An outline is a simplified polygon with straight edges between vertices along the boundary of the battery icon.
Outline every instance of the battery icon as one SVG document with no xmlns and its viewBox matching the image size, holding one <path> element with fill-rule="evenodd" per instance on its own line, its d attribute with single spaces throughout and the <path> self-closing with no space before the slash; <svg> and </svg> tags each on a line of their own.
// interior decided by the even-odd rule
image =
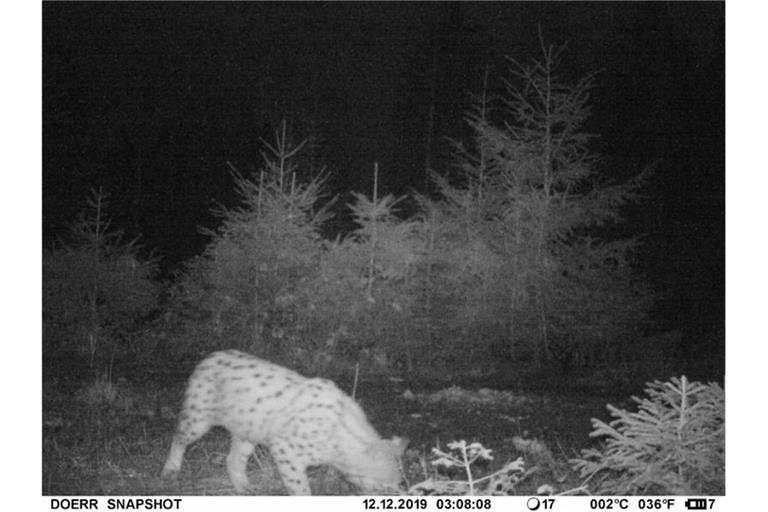
<svg viewBox="0 0 768 512">
<path fill-rule="evenodd" d="M 707 510 L 707 502 L 706 498 L 688 498 L 684 503 L 685 507 L 690 510 Z"/>
</svg>

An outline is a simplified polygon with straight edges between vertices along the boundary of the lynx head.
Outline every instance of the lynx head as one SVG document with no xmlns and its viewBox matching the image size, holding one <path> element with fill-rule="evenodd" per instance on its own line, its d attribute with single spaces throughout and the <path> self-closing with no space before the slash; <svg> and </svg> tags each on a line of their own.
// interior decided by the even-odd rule
<svg viewBox="0 0 768 512">
<path fill-rule="evenodd" d="M 366 492 L 385 493 L 397 492 L 403 478 L 401 466 L 401 460 L 409 441 L 408 438 L 394 437 L 390 439 L 381 439 L 371 444 L 363 451 L 354 455 L 350 461 L 350 466 L 345 472 L 349 480 Z"/>
</svg>

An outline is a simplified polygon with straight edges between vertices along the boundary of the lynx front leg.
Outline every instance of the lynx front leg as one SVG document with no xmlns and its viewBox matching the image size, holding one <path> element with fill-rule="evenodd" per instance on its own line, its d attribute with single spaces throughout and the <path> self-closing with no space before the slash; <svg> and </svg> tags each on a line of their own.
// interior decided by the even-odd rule
<svg viewBox="0 0 768 512">
<path fill-rule="evenodd" d="M 227 457 L 226 462 L 228 473 L 231 481 L 237 492 L 241 494 L 246 494 L 251 490 L 246 471 L 247 464 L 248 460 L 254 449 L 254 444 L 233 435 L 231 441 L 230 451 Z"/>
<path fill-rule="evenodd" d="M 301 456 L 294 447 L 292 441 L 280 439 L 273 442 L 270 448 L 270 451 L 286 488 L 290 495 L 311 495 L 311 491 L 308 478 L 306 474 L 306 464 Z"/>
</svg>

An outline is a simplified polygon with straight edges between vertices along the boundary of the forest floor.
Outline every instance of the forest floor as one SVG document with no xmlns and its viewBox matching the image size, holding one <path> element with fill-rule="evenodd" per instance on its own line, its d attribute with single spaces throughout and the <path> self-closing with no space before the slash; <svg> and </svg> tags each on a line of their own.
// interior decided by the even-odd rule
<svg viewBox="0 0 768 512">
<path fill-rule="evenodd" d="M 606 403 L 627 407 L 620 397 L 562 391 L 538 392 L 509 389 L 501 386 L 452 385 L 415 388 L 402 382 L 363 382 L 358 383 L 356 397 L 379 433 L 386 438 L 395 435 L 409 437 L 410 443 L 404 458 L 404 471 L 409 487 L 426 480 L 465 479 L 462 469 L 455 474 L 439 470 L 432 463 L 434 446 L 444 451 L 452 441 L 478 442 L 492 451 L 493 460 L 472 466 L 477 479 L 521 457 L 525 469 L 517 475 L 512 494 L 533 495 L 540 485 L 549 484 L 556 493 L 580 486 L 578 476 L 567 463 L 593 442 L 589 437 L 592 417 L 609 420 Z M 183 379 L 173 383 L 133 382 L 123 379 L 85 383 L 62 379 L 47 379 L 43 386 L 43 495 L 235 495 L 226 473 L 225 462 L 230 437 L 226 431 L 217 427 L 188 448 L 179 480 L 165 482 L 158 477 L 168 452 L 183 392 Z M 249 464 L 249 477 L 258 495 L 286 494 L 269 456 L 259 449 Z M 358 494 L 355 488 L 345 482 L 334 469 L 320 468 L 309 471 L 313 494 L 334 495 Z"/>
</svg>

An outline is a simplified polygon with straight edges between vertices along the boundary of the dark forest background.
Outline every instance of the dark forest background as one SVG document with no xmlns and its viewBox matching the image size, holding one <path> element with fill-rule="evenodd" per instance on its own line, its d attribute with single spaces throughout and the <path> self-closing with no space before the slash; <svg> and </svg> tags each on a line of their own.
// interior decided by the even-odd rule
<svg viewBox="0 0 768 512">
<path fill-rule="evenodd" d="M 116 351 L 149 353 L 174 347 L 194 352 L 231 344 L 312 365 L 322 358 L 370 359 L 372 367 L 413 369 L 438 354 L 456 372 L 469 360 L 546 364 L 591 368 L 632 362 L 642 352 L 652 373 L 667 361 L 703 364 L 707 372 L 723 366 L 724 321 L 724 5 L 716 3 L 534 4 L 69 4 L 43 4 L 43 177 L 44 333 L 57 335 L 48 348 L 112 358 Z M 533 134 L 510 105 L 515 87 L 527 93 L 538 77 L 513 75 L 521 70 L 507 56 L 528 67 L 544 61 L 560 86 L 589 95 L 583 103 L 567 98 L 571 126 L 538 120 Z M 541 142 L 553 134 L 577 148 L 559 156 Z M 556 63 L 547 52 L 567 44 Z M 562 181 L 545 182 L 547 172 Z M 554 203 L 573 208 L 555 212 Z"/>
</svg>

